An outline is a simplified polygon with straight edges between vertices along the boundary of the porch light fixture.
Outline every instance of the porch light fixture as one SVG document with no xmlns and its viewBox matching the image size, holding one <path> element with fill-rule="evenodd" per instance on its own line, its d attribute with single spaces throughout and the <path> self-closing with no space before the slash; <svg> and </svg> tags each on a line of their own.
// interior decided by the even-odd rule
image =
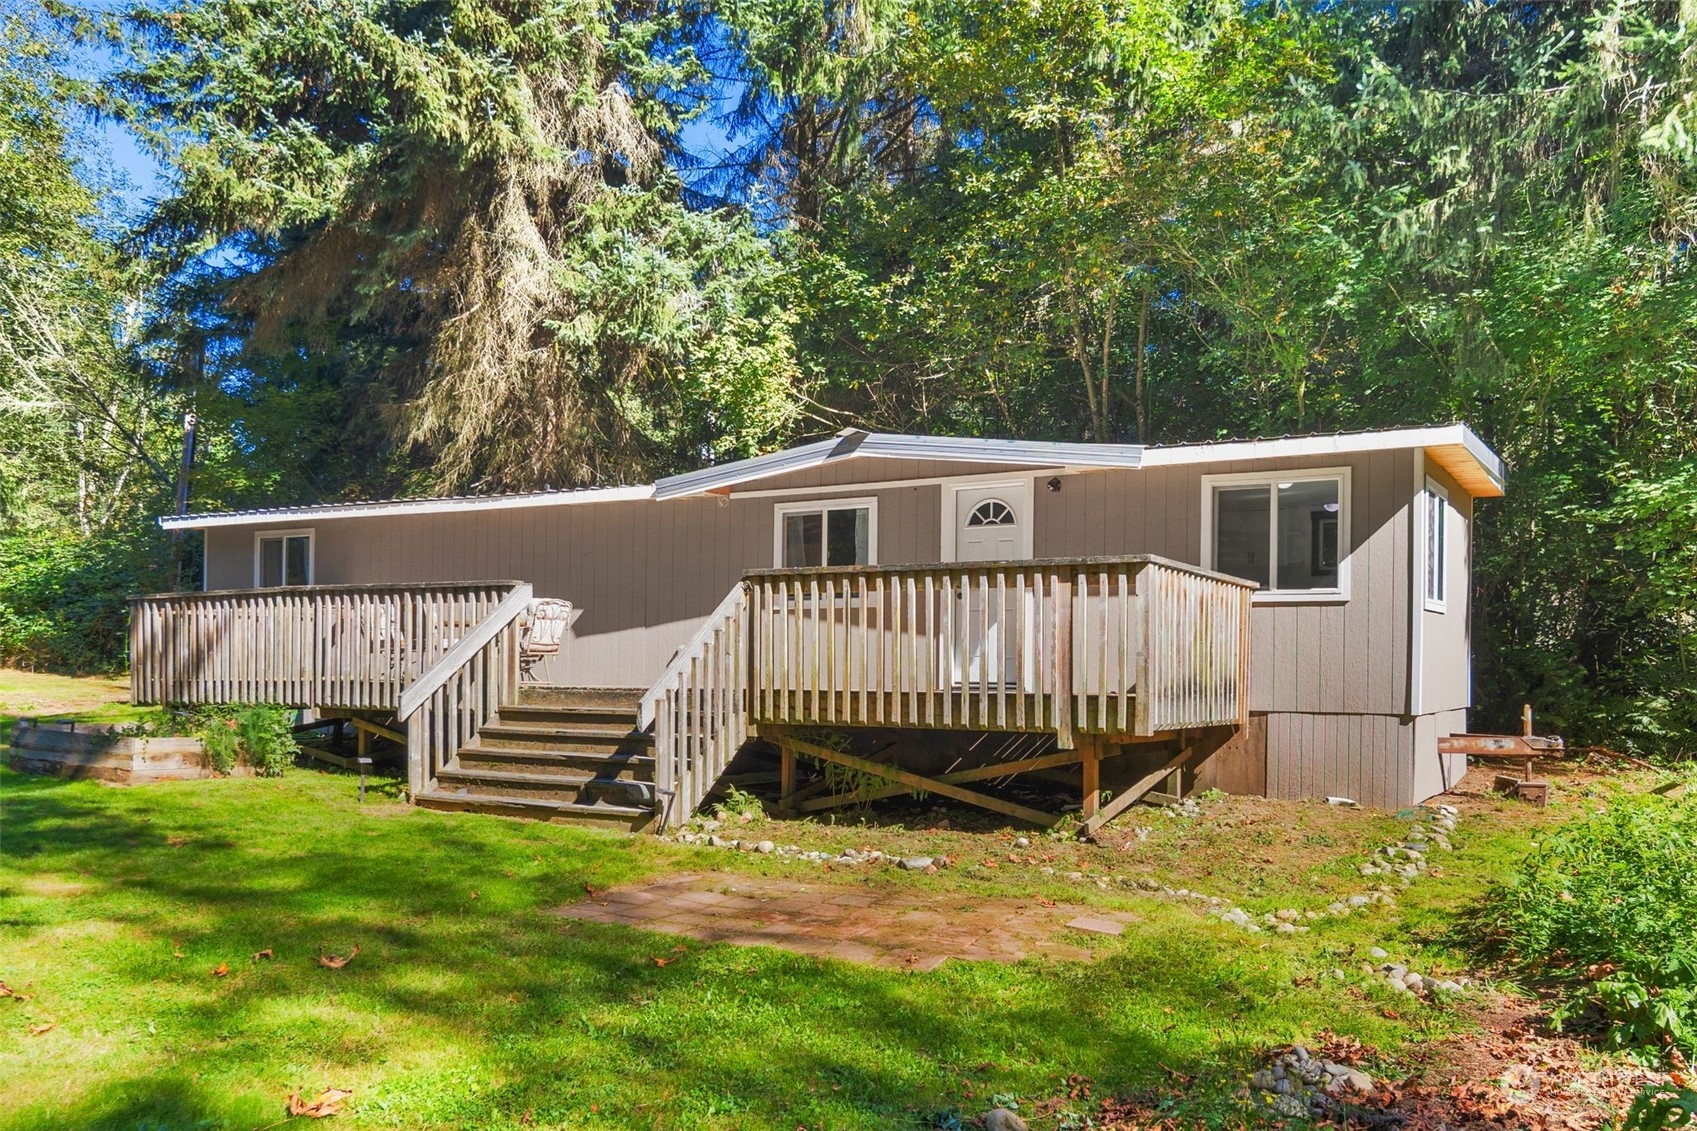
<svg viewBox="0 0 1697 1131">
<path fill-rule="evenodd" d="M 1047 482 L 1047 489 L 1052 493 L 1057 493 L 1061 491 L 1062 485 L 1062 480 L 1058 477 L 1051 477 Z"/>
</svg>

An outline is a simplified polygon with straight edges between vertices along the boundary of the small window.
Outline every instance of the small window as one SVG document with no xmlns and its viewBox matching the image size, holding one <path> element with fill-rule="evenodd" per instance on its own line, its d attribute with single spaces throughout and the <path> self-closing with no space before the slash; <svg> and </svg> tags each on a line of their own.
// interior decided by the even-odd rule
<svg viewBox="0 0 1697 1131">
<path fill-rule="evenodd" d="M 313 537 L 311 531 L 258 534 L 256 548 L 256 585 L 261 588 L 310 585 L 313 577 Z"/>
<path fill-rule="evenodd" d="M 1323 474 L 1301 473 L 1288 476 L 1221 476 L 1204 478 L 1205 519 L 1211 534 L 1204 551 L 1207 567 L 1260 584 L 1259 597 L 1336 597 L 1345 595 L 1344 570 L 1347 553 L 1347 473 L 1339 472 Z"/>
<path fill-rule="evenodd" d="M 1009 505 L 999 499 L 989 499 L 978 504 L 970 514 L 967 523 L 967 527 L 978 527 L 1011 525 L 1015 524 L 1015 513 Z"/>
<path fill-rule="evenodd" d="M 777 509 L 778 562 L 782 568 L 802 568 L 872 564 L 875 554 L 875 505 L 869 500 L 854 500 L 820 505 L 786 504 Z"/>
<path fill-rule="evenodd" d="M 1425 605 L 1428 610 L 1441 612 L 1445 610 L 1447 599 L 1447 579 L 1448 503 L 1447 493 L 1434 481 L 1428 480 L 1422 499 L 1424 512 Z"/>
</svg>

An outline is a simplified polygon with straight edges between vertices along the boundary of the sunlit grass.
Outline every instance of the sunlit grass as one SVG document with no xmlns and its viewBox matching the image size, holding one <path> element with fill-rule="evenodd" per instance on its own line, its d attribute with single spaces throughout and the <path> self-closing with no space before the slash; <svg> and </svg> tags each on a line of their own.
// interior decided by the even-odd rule
<svg viewBox="0 0 1697 1131">
<path fill-rule="evenodd" d="M 592 1127 L 892 1127 L 934 1108 L 980 1111 L 991 1093 L 1054 1096 L 1073 1073 L 1093 1077 L 1099 1094 L 1165 1079 L 1163 1067 L 1206 1074 L 1248 1065 L 1256 1049 L 1331 1027 L 1392 1049 L 1412 1035 L 1454 1027 L 1456 1015 L 1418 1007 L 1389 1020 L 1374 1001 L 1310 977 L 1356 947 L 1397 934 L 1388 920 L 1327 922 L 1299 941 L 1248 935 L 1173 903 L 1091 888 L 1072 897 L 1135 908 L 1144 919 L 1091 964 L 952 962 L 927 975 L 856 966 L 768 949 L 702 945 L 612 926 L 565 922 L 545 912 L 584 893 L 680 866 L 773 867 L 735 856 L 561 827 L 409 810 L 389 783 L 359 807 L 352 778 L 296 770 L 284 779 L 186 782 L 126 790 L 0 773 L 0 978 L 34 1000 L 0 1005 L 0 1127 L 256 1127 L 279 1118 L 289 1090 L 349 1087 L 356 1097 L 339 1126 Z M 1025 893 L 1028 881 L 887 872 L 870 877 L 874 886 L 953 885 L 963 896 Z M 321 950 L 344 955 L 357 944 L 359 957 L 339 972 L 316 963 Z"/>
</svg>

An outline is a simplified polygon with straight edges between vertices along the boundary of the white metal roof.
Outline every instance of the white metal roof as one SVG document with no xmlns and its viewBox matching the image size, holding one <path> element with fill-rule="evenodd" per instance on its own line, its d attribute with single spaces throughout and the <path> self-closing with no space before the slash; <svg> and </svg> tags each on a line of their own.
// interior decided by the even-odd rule
<svg viewBox="0 0 1697 1131">
<path fill-rule="evenodd" d="M 298 520 L 426 514 L 680 498 L 727 490 L 736 485 L 851 458 L 915 459 L 1077 469 L 1154 467 L 1293 457 L 1319 457 L 1375 451 L 1422 449 L 1476 498 L 1503 495 L 1505 475 L 1504 462 L 1467 427 L 1459 423 L 1441 426 L 1149 447 L 1124 444 L 1067 443 L 890 434 L 847 429 L 837 437 L 660 480 L 654 485 L 549 491 L 489 496 L 464 496 L 257 509 L 160 518 L 160 526 L 172 530 L 279 524 Z"/>
<path fill-rule="evenodd" d="M 1317 457 L 1378 451 L 1424 448 L 1431 459 L 1448 472 L 1474 497 L 1495 497 L 1503 495 L 1507 476 L 1504 463 L 1466 424 L 1454 423 L 1442 426 L 1376 430 L 1255 440 L 1239 440 L 1144 448 L 1142 466 L 1149 467 L 1293 457 Z"/>
<path fill-rule="evenodd" d="M 1144 449 L 1140 445 L 1067 443 L 876 433 L 850 429 L 829 440 L 662 479 L 655 484 L 655 499 L 666 499 L 706 493 L 751 481 L 850 458 L 923 459 L 969 463 L 989 463 L 1047 467 L 1136 468 Z"/>
</svg>

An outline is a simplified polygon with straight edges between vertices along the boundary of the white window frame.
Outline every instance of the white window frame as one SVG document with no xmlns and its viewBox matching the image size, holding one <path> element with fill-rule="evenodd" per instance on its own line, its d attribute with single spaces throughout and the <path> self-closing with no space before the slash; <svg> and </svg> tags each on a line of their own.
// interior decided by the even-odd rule
<svg viewBox="0 0 1697 1131">
<path fill-rule="evenodd" d="M 784 525 L 786 517 L 793 514 L 822 513 L 833 510 L 867 509 L 868 516 L 868 565 L 878 565 L 878 499 L 874 496 L 813 499 L 775 504 L 773 511 L 773 568 L 784 568 Z"/>
<path fill-rule="evenodd" d="M 284 530 L 264 530 L 255 532 L 253 551 L 253 585 L 255 589 L 264 588 L 262 577 L 262 545 L 264 541 L 274 539 L 286 539 L 305 536 L 308 540 L 307 567 L 307 585 L 315 584 L 316 559 L 315 528 L 309 528 Z M 286 574 L 286 545 L 285 547 L 285 576 Z"/>
<path fill-rule="evenodd" d="M 1276 471 L 1201 476 L 1201 564 L 1204 569 L 1214 570 L 1215 496 L 1218 487 L 1268 486 L 1270 499 L 1269 584 L 1277 584 L 1277 502 L 1278 484 L 1337 480 L 1339 505 L 1337 586 L 1331 588 L 1304 590 L 1257 589 L 1252 596 L 1253 604 L 1337 604 L 1349 601 L 1352 557 L 1351 526 L 1352 513 L 1351 469 L 1346 467 L 1288 469 Z"/>
<path fill-rule="evenodd" d="M 1449 517 L 1451 506 L 1449 492 L 1434 479 L 1428 476 L 1425 481 L 1425 489 L 1421 497 L 1421 558 L 1423 565 L 1422 578 L 1423 607 L 1427 612 L 1447 613 L 1447 597 L 1450 585 L 1449 543 L 1452 532 Z M 1441 525 L 1438 530 L 1439 542 L 1436 562 L 1439 597 L 1431 596 L 1433 579 L 1430 568 L 1433 559 L 1429 556 L 1434 509 Z"/>
</svg>

